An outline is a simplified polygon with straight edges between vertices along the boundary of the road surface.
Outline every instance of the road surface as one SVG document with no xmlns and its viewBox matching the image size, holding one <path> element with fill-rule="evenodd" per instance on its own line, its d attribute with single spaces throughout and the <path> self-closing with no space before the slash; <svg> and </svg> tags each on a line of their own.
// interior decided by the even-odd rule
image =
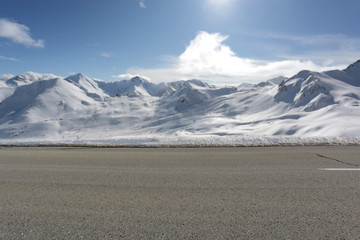
<svg viewBox="0 0 360 240">
<path fill-rule="evenodd" d="M 145 148 L 128 149 L 124 148 L 4 148 L 0 149 L 0 239 L 360 239 L 360 147 L 275 147 L 253 148 Z"/>
</svg>

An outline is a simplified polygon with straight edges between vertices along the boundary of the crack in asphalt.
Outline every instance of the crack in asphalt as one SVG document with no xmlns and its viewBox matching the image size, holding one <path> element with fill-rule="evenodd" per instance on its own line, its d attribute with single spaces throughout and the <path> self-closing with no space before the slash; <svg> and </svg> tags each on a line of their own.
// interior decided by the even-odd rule
<svg viewBox="0 0 360 240">
<path fill-rule="evenodd" d="M 344 161 L 341 161 L 341 160 L 329 157 L 319 154 L 315 154 L 318 156 L 322 158 L 328 159 L 331 160 L 344 164 L 351 166 L 355 166 L 359 167 L 360 165 L 358 164 L 349 163 Z"/>
</svg>

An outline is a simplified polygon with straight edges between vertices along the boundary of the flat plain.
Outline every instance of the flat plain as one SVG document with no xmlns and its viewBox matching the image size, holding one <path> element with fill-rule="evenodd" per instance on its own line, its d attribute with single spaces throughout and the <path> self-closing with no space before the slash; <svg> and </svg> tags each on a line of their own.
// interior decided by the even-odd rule
<svg viewBox="0 0 360 240">
<path fill-rule="evenodd" d="M 360 239 L 360 146 L 327 146 L 323 147 L 178 148 L 108 148 L 0 147 L 0 239 Z"/>
</svg>

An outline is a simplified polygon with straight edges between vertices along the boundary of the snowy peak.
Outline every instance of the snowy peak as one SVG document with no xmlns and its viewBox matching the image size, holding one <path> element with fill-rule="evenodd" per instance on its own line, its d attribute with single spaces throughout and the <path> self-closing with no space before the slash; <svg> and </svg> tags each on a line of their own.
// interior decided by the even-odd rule
<svg viewBox="0 0 360 240">
<path fill-rule="evenodd" d="M 144 78 L 138 76 L 128 80 L 116 81 L 112 82 L 108 82 L 96 81 L 99 87 L 106 93 L 111 96 L 132 96 L 130 97 L 139 96 L 154 96 L 159 97 L 165 94 L 171 94 L 177 91 L 179 91 L 185 88 L 211 88 L 209 85 L 199 80 L 178 81 L 166 83 L 155 84 L 151 82 Z"/>
<path fill-rule="evenodd" d="M 110 96 L 132 96 L 130 97 L 139 96 L 160 96 L 157 92 L 157 85 L 151 83 L 145 79 L 140 77 L 134 77 L 133 79 L 127 80 L 118 81 L 110 82 L 96 81 L 98 85 L 104 92 Z"/>
<path fill-rule="evenodd" d="M 166 84 L 167 89 L 167 93 L 170 93 L 182 90 L 183 89 L 189 88 L 190 89 L 195 89 L 212 88 L 212 86 L 208 85 L 209 84 L 203 82 L 200 80 L 192 79 L 194 80 L 183 80 L 167 83 Z"/>
<path fill-rule="evenodd" d="M 313 76 L 317 73 L 307 70 L 303 70 L 301 71 L 294 76 L 290 78 L 293 79 L 300 79 L 302 80 L 307 79 L 311 77 L 315 77 Z"/>
<path fill-rule="evenodd" d="M 304 70 L 292 77 L 280 83 L 278 90 L 275 96 L 275 100 L 278 102 L 284 102 L 295 108 L 300 107 L 306 112 L 313 111 L 341 102 L 348 105 L 356 106 L 359 98 L 357 94 L 354 94 L 355 88 L 360 86 L 360 60 L 351 65 L 343 71 L 339 70 L 328 71 L 321 73 Z"/>
<path fill-rule="evenodd" d="M 206 83 L 205 83 L 200 80 L 194 79 L 186 81 L 194 86 L 205 88 L 210 88 L 211 86 Z"/>
<path fill-rule="evenodd" d="M 6 84 L 9 86 L 15 87 L 25 85 L 30 84 L 36 81 L 47 80 L 58 78 L 58 76 L 51 74 L 42 74 L 31 72 L 26 72 L 26 73 L 18 75 L 7 80 L 6 79 Z"/>
<path fill-rule="evenodd" d="M 145 83 L 149 83 L 149 81 L 144 78 L 140 77 L 141 76 L 137 76 L 132 78 L 131 77 L 130 82 L 131 82 L 137 86 L 139 86 L 145 84 Z"/>
<path fill-rule="evenodd" d="M 329 93 L 333 86 L 327 82 L 331 80 L 326 74 L 308 71 L 309 70 L 305 70 L 300 72 L 294 76 L 280 83 L 277 94 L 275 96 L 275 100 L 281 102 L 285 102 L 289 104 L 294 107 L 302 107 L 306 111 L 314 111 L 327 106 L 334 103 L 333 96 Z"/>
<path fill-rule="evenodd" d="M 266 81 L 255 84 L 256 83 L 250 83 L 244 82 L 237 86 L 240 88 L 243 89 L 259 88 L 268 87 L 276 86 L 283 82 L 284 81 L 288 79 L 288 78 L 282 76 L 278 76 L 280 77 L 273 78 Z"/>
<path fill-rule="evenodd" d="M 103 90 L 99 88 L 98 84 L 95 80 L 90 78 L 80 73 L 77 74 L 73 75 L 66 78 L 64 79 L 68 82 L 73 84 L 78 87 L 82 90 L 86 92 L 89 96 L 95 99 L 103 99 Z"/>
<path fill-rule="evenodd" d="M 66 81 L 75 83 L 81 85 L 87 85 L 89 87 L 96 88 L 98 87 L 95 81 L 92 79 L 88 77 L 81 73 L 80 73 L 73 75 L 66 78 L 65 79 Z"/>
<path fill-rule="evenodd" d="M 74 82 L 79 83 L 81 81 L 86 80 L 90 80 L 90 78 L 89 78 L 83 74 L 82 73 L 78 73 L 67 77 L 66 80 L 70 80 Z"/>
<path fill-rule="evenodd" d="M 282 82 L 288 79 L 289 78 L 282 76 L 278 76 L 280 77 L 276 77 L 269 80 L 267 82 L 277 85 L 278 85 Z"/>
<path fill-rule="evenodd" d="M 342 70 L 336 70 L 328 71 L 324 72 L 324 73 L 333 78 L 341 81 L 348 84 L 353 86 L 360 87 L 360 60 L 359 60 L 354 63 L 349 65 L 346 69 Z"/>
<path fill-rule="evenodd" d="M 351 76 L 354 79 L 353 84 L 356 86 L 360 86 L 360 60 L 358 60 L 358 61 L 348 66 L 348 68 L 343 71 L 345 72 Z"/>
<path fill-rule="evenodd" d="M 53 79 L 49 80 L 42 80 L 36 81 L 30 84 L 23 85 L 16 88 L 15 92 L 10 96 L 4 100 L 0 106 L 0 118 L 7 116 L 6 120 L 10 120 L 15 121 L 19 118 L 19 115 L 26 114 L 30 107 L 38 102 L 36 101 L 38 97 L 49 89 L 53 88 L 57 84 L 58 79 Z"/>
<path fill-rule="evenodd" d="M 360 60 L 357 61 L 349 65 L 346 70 L 360 69 Z"/>
<path fill-rule="evenodd" d="M 190 110 L 196 105 L 203 103 L 207 100 L 209 99 L 209 95 L 205 92 L 198 89 L 190 88 L 183 88 L 180 90 L 175 92 L 167 98 L 167 103 L 166 108 L 170 109 L 174 108 L 177 112 L 185 112 Z"/>
</svg>

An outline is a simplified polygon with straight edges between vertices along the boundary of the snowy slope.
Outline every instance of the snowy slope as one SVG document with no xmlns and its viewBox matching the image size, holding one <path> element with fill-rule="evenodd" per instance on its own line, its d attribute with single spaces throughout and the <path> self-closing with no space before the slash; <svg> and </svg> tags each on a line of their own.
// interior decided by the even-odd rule
<svg viewBox="0 0 360 240">
<path fill-rule="evenodd" d="M 26 73 L 19 75 L 6 79 L 0 80 L 0 101 L 1 101 L 9 96 L 14 93 L 15 89 L 20 86 L 27 85 L 37 81 L 43 80 L 47 80 L 55 78 L 57 78 L 57 76 L 52 74 L 42 74 L 31 72 L 26 72 Z"/>
<path fill-rule="evenodd" d="M 80 73 L 78 73 L 78 74 L 67 77 L 65 80 L 81 89 L 82 90 L 90 97 L 95 98 L 102 100 L 104 100 L 104 91 L 100 88 L 99 87 L 96 81 Z"/>
<path fill-rule="evenodd" d="M 200 137 L 229 138 L 251 136 L 292 136 L 297 138 L 308 137 L 360 137 L 360 62 L 358 61 L 346 69 L 329 71 L 321 73 L 304 70 L 290 78 L 279 78 L 256 84 L 243 84 L 238 87 L 214 87 L 198 80 L 180 81 L 169 83 L 154 84 L 140 77 L 116 82 L 105 82 L 90 78 L 82 74 L 78 74 L 64 78 L 49 74 L 26 73 L 2 81 L 0 87 L 0 139 L 2 143 L 12 142 L 39 141 L 67 142 L 92 140 L 107 141 L 127 137 L 127 138 L 145 136 L 156 139 L 163 136 L 185 139 Z"/>
<path fill-rule="evenodd" d="M 0 102 L 6 98 L 10 96 L 14 93 L 15 89 L 14 87 L 10 87 L 8 86 L 4 83 L 0 83 Z"/>
<path fill-rule="evenodd" d="M 60 78 L 55 78 L 48 80 L 42 80 L 36 81 L 30 84 L 21 86 L 16 89 L 13 94 L 4 100 L 0 106 L 0 123 L 1 125 L 0 136 L 10 138 L 22 134 L 29 137 L 40 136 L 53 136 L 58 134 L 61 130 L 64 122 L 68 121 L 65 125 L 65 131 L 72 127 L 77 125 L 77 121 L 93 109 L 97 107 L 97 102 L 91 98 L 83 91 L 77 87 Z"/>
<path fill-rule="evenodd" d="M 342 81 L 348 84 L 358 87 L 360 87 L 360 60 L 358 60 L 358 61 L 352 64 L 345 69 L 343 70 L 338 70 L 328 71 L 324 73 L 331 77 Z"/>
<path fill-rule="evenodd" d="M 111 82 L 96 81 L 99 87 L 106 93 L 111 96 L 129 96 L 133 97 L 138 96 L 161 96 L 165 91 L 165 86 L 159 86 L 150 82 L 143 78 L 139 77 L 134 77 L 133 79 L 127 80 Z"/>
<path fill-rule="evenodd" d="M 56 75 L 50 74 L 42 74 L 31 72 L 26 72 L 26 73 L 19 75 L 18 75 L 7 80 L 6 81 L 6 85 L 15 87 L 29 84 L 36 81 L 43 80 L 47 80 L 52 79 L 57 77 Z"/>
</svg>

